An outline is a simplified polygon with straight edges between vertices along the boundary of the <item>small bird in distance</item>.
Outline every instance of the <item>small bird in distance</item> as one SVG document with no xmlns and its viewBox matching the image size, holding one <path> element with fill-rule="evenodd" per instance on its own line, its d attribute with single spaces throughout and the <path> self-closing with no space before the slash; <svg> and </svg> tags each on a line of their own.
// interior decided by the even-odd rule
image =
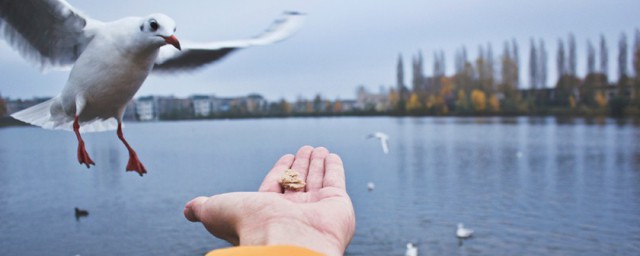
<svg viewBox="0 0 640 256">
<path fill-rule="evenodd" d="M 417 256 L 418 254 L 418 249 L 414 244 L 410 242 L 411 243 L 407 243 L 406 247 L 407 247 L 405 254 L 405 256 Z"/>
<path fill-rule="evenodd" d="M 456 236 L 459 238 L 463 239 L 471 237 L 474 231 L 470 229 L 464 228 L 464 226 L 462 223 L 458 223 L 457 225 Z"/>
<path fill-rule="evenodd" d="M 375 138 L 379 140 L 381 144 L 382 150 L 385 154 L 388 154 L 389 152 L 389 147 L 388 143 L 389 137 L 388 135 L 382 132 L 374 132 L 376 133 L 369 134 L 367 137 L 367 139 Z"/>
<path fill-rule="evenodd" d="M 86 210 L 80 209 L 76 207 L 74 208 L 75 212 L 75 216 L 76 220 L 78 220 L 82 217 L 87 217 L 89 214 L 90 213 Z"/>
<path fill-rule="evenodd" d="M 372 182 L 368 182 L 367 185 L 368 190 L 371 191 L 375 189 L 375 184 Z"/>
</svg>

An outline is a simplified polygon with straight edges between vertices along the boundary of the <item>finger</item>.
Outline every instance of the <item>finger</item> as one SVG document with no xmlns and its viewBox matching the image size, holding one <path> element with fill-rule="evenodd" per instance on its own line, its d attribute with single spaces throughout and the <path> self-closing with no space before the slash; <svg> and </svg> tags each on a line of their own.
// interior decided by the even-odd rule
<svg viewBox="0 0 640 256">
<path fill-rule="evenodd" d="M 186 219 L 187 219 L 192 222 L 199 222 L 200 220 L 197 214 L 196 213 L 202 206 L 207 199 L 207 197 L 201 196 L 196 198 L 195 198 L 190 201 L 186 204 L 183 212 Z"/>
<path fill-rule="evenodd" d="M 343 163 L 341 159 L 338 155 L 334 154 L 329 154 L 325 159 L 325 173 L 323 181 L 323 187 L 335 187 L 341 189 L 346 189 L 345 174 Z"/>
<path fill-rule="evenodd" d="M 306 191 L 316 191 L 322 188 L 325 169 L 325 164 L 324 166 L 325 158 L 329 155 L 329 151 L 323 147 L 318 147 L 313 150 L 311 154 L 311 158 L 309 166 L 309 169 L 306 181 Z"/>
<path fill-rule="evenodd" d="M 272 168 L 267 174 L 264 179 L 258 191 L 261 192 L 272 192 L 281 193 L 283 192 L 282 188 L 279 183 L 279 180 L 284 170 L 290 169 L 292 164 L 294 160 L 294 155 L 288 154 L 283 156 L 276 162 Z"/>
<path fill-rule="evenodd" d="M 197 197 L 186 204 L 184 214 L 187 220 L 201 222 L 206 229 L 212 234 L 217 237 L 225 240 L 235 245 L 239 242 L 236 227 L 239 217 L 243 216 L 242 212 L 243 208 L 238 206 L 239 202 L 247 201 L 246 193 L 229 193 L 207 197 Z"/>
<path fill-rule="evenodd" d="M 304 181 L 306 179 L 308 172 L 310 161 L 311 154 L 313 150 L 313 147 L 309 146 L 304 146 L 300 148 L 296 154 L 294 161 L 291 167 L 291 169 L 299 173 L 299 178 Z M 295 191 L 287 190 L 283 191 L 286 193 L 291 192 L 297 192 Z"/>
</svg>

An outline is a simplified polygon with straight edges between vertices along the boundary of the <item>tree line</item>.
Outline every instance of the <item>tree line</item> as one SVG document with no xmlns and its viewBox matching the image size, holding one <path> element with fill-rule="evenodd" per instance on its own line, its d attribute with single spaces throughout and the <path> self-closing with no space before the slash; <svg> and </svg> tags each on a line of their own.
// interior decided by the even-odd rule
<svg viewBox="0 0 640 256">
<path fill-rule="evenodd" d="M 499 54 L 495 54 L 491 43 L 478 46 L 476 59 L 471 59 L 465 45 L 456 50 L 453 65 L 453 74 L 447 75 L 446 56 L 442 50 L 433 51 L 431 76 L 425 75 L 425 60 L 420 50 L 411 57 L 411 77 L 405 74 L 403 55 L 399 53 L 396 69 L 396 84 L 386 94 L 368 95 L 365 90 L 358 89 L 358 99 L 354 101 L 326 100 L 318 94 L 311 100 L 300 99 L 290 103 L 283 99 L 256 107 L 243 107 L 242 101 L 232 102 L 228 112 L 213 114 L 209 117 L 237 117 L 347 115 L 535 115 L 542 114 L 640 116 L 640 31 L 636 28 L 631 47 L 625 33 L 621 33 L 617 46 L 617 81 L 609 80 L 609 48 L 605 37 L 601 35 L 595 43 L 590 40 L 586 41 L 585 75 L 579 78 L 577 71 L 579 63 L 575 36 L 571 34 L 557 40 L 557 51 L 555 55 L 556 81 L 549 81 L 550 57 L 544 40 L 531 38 L 528 43 L 528 64 L 522 64 L 518 42 L 514 39 L 505 41 Z M 8 115 L 4 99 L 0 96 L 0 117 Z M 191 114 L 177 113 L 170 118 L 192 118 L 192 110 Z M 526 73 L 528 84 L 522 84 L 522 71 Z M 361 102 L 361 95 L 366 95 L 368 99 Z"/>
<path fill-rule="evenodd" d="M 577 73 L 578 65 L 575 35 L 571 34 L 557 41 L 558 46 L 555 58 L 555 67 L 558 75 L 556 81 L 551 81 L 552 86 L 548 88 L 549 53 L 543 40 L 531 38 L 528 44 L 529 48 L 527 68 L 522 67 L 518 42 L 514 40 L 505 41 L 500 56 L 495 56 L 491 43 L 478 46 L 477 57 L 473 60 L 469 59 L 467 48 L 464 46 L 455 51 L 453 75 L 447 76 L 444 51 L 434 51 L 432 76 L 424 75 L 424 59 L 421 50 L 411 57 L 411 68 L 412 72 L 409 86 L 405 82 L 403 54 L 398 55 L 396 86 L 389 92 L 390 111 L 396 114 L 433 114 L 438 115 L 459 114 L 583 114 L 640 115 L 640 30 L 636 29 L 632 47 L 630 50 L 626 34 L 622 33 L 618 41 L 617 59 L 618 77 L 617 81 L 609 81 L 609 50 L 605 37 L 601 35 L 597 46 L 588 39 L 586 43 L 586 74 L 580 78 Z M 528 77 L 528 87 L 521 83 L 521 70 L 526 70 Z M 632 68 L 628 67 L 630 53 Z"/>
</svg>

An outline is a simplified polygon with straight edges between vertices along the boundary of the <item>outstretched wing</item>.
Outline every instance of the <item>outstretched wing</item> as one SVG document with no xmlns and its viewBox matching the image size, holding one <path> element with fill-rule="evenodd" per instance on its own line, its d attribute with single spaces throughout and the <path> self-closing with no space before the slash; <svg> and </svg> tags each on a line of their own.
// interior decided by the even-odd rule
<svg viewBox="0 0 640 256">
<path fill-rule="evenodd" d="M 381 145 L 384 153 L 387 154 L 389 153 L 389 151 L 388 138 L 386 137 L 382 138 L 380 138 Z"/>
<path fill-rule="evenodd" d="M 101 22 L 90 19 L 82 15 L 64 0 L 0 0 L 0 37 L 2 37 L 26 59 L 38 65 L 43 70 L 51 68 L 67 68 L 71 66 L 89 43 L 93 36 L 92 28 Z"/>
<path fill-rule="evenodd" d="M 233 51 L 247 47 L 270 44 L 281 41 L 287 38 L 297 31 L 303 22 L 304 14 L 296 12 L 285 12 L 282 17 L 278 19 L 265 31 L 261 34 L 250 39 L 207 43 L 197 43 L 181 42 L 182 46 L 182 52 L 172 47 L 162 47 L 153 70 L 163 72 L 192 70 L 214 62 L 226 56 Z"/>
</svg>

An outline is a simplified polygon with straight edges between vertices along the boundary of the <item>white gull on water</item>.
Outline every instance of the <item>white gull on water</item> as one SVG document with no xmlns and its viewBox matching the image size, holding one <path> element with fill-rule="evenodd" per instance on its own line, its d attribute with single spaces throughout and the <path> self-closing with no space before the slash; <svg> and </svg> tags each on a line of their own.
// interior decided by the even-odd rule
<svg viewBox="0 0 640 256">
<path fill-rule="evenodd" d="M 126 147 L 130 156 L 126 171 L 135 171 L 142 176 L 147 171 L 135 152 L 125 139 L 122 132 L 122 118 L 127 104 L 133 97 L 150 73 L 193 70 L 221 59 L 235 50 L 252 46 L 270 44 L 285 39 L 299 29 L 304 15 L 294 12 L 287 12 L 263 33 L 250 39 L 205 43 L 180 42 L 176 37 L 176 22 L 164 14 L 153 14 L 143 17 L 128 17 L 109 22 L 103 22 L 89 18 L 63 0 L 0 0 L 0 36 L 26 59 L 37 64 L 42 70 L 55 69 L 70 70 L 68 81 L 60 94 L 45 102 L 13 114 L 13 118 L 47 129 L 60 129 L 74 131 L 78 141 L 78 161 L 88 167 L 95 164 L 86 151 L 80 132 L 97 132 L 117 129 L 117 135 Z"/>
<path fill-rule="evenodd" d="M 464 228 L 464 226 L 462 223 L 458 223 L 457 225 L 456 236 L 459 238 L 466 238 L 471 237 L 474 231 L 470 229 Z"/>
<path fill-rule="evenodd" d="M 406 251 L 405 252 L 405 256 L 418 256 L 418 248 L 412 243 L 407 243 L 406 247 L 407 247 Z"/>
</svg>

